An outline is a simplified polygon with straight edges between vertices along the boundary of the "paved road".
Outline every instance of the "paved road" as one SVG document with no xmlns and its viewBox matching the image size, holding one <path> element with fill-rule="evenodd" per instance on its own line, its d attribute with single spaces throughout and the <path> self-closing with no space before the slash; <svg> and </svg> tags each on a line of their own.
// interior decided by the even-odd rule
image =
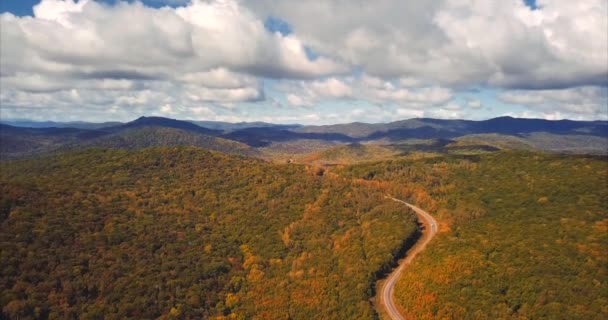
<svg viewBox="0 0 608 320">
<path fill-rule="evenodd" d="M 419 219 L 425 226 L 422 237 L 414 247 L 408 251 L 406 258 L 402 260 L 399 266 L 390 274 L 381 291 L 381 301 L 391 319 L 398 320 L 405 320 L 405 319 L 396 308 L 393 298 L 394 286 L 402 271 L 415 257 L 418 253 L 422 251 L 431 240 L 438 230 L 438 223 L 429 213 L 413 205 L 401 200 L 391 197 L 386 197 L 388 198 L 404 204 L 413 210 L 417 215 Z"/>
</svg>

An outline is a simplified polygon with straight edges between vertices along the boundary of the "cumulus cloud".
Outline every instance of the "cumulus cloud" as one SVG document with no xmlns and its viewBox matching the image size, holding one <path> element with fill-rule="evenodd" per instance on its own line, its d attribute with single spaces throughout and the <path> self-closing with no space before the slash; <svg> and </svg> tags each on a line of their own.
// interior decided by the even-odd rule
<svg viewBox="0 0 608 320">
<path fill-rule="evenodd" d="M 482 107 L 483 106 L 480 100 L 474 99 L 469 98 L 468 100 L 467 98 L 467 106 L 474 109 L 478 109 Z"/>
<path fill-rule="evenodd" d="M 441 108 L 430 110 L 424 114 L 426 117 L 444 119 L 461 119 L 465 118 L 466 114 L 466 113 L 459 109 L 457 109 L 445 107 L 446 108 Z"/>
<path fill-rule="evenodd" d="M 399 80 L 388 81 L 380 78 L 363 74 L 358 77 L 331 77 L 323 80 L 301 81 L 281 86 L 280 89 L 287 92 L 287 101 L 293 106 L 312 106 L 320 101 L 331 99 L 340 99 L 361 100 L 379 104 L 394 104 L 416 108 L 429 107 L 447 102 L 454 97 L 450 89 L 436 86 L 420 87 L 410 87 L 402 86 L 403 82 Z"/>
<path fill-rule="evenodd" d="M 165 111 L 169 110 L 166 99 L 184 104 L 209 102 L 226 104 L 247 101 L 259 101 L 265 98 L 263 84 L 259 77 L 282 78 L 310 78 L 343 72 L 348 69 L 342 64 L 323 55 L 313 60 L 308 58 L 304 43 L 294 35 L 283 35 L 266 30 L 262 20 L 235 0 L 200 1 L 194 0 L 180 7 L 150 8 L 139 2 L 120 2 L 110 5 L 88 0 L 43 0 L 33 8 L 34 17 L 18 17 L 8 13 L 0 14 L 0 83 L 3 93 L 1 102 L 4 108 L 32 107 L 61 108 L 68 109 L 94 105 L 98 100 L 117 107 L 158 103 L 155 107 L 163 106 Z M 154 99 L 141 98 L 151 90 L 156 90 Z M 69 92 L 78 92 L 81 100 L 72 99 Z"/>
<path fill-rule="evenodd" d="M 295 94 L 290 93 L 286 95 L 286 99 L 287 101 L 290 105 L 299 107 L 306 106 L 311 106 L 315 102 L 311 100 L 308 101 L 299 96 Z"/>
<path fill-rule="evenodd" d="M 370 5 L 364 0 L 342 1 L 315 0 L 299 2 L 253 0 L 254 7 L 262 14 L 271 14 L 283 17 L 292 24 L 302 39 L 313 44 L 318 51 L 338 56 L 362 68 L 371 75 L 388 78 L 411 76 L 434 81 L 447 86 L 463 86 L 483 84 L 505 88 L 534 89 L 551 89 L 585 85 L 608 85 L 608 30 L 607 2 L 603 0 L 576 1 L 560 0 L 538 0 L 540 10 L 533 10 L 520 1 L 439 0 L 417 1 L 379 0 Z"/>
<path fill-rule="evenodd" d="M 2 118 L 16 118 L 57 119 L 66 118 L 94 121 L 110 119 L 117 120 L 128 120 L 141 115 L 161 115 L 185 118 L 214 116 L 214 113 L 201 111 L 225 109 L 234 103 L 245 101 L 258 101 L 264 99 L 264 92 L 254 87 L 226 88 L 210 88 L 194 85 L 187 85 L 177 82 L 157 81 L 153 82 L 100 80 L 94 87 L 87 82 L 73 88 L 49 91 L 24 91 L 11 87 L 0 81 L 0 100 L 2 104 Z M 109 89 L 100 90 L 104 86 Z"/>
<path fill-rule="evenodd" d="M 17 69 L 44 72 L 67 72 L 82 76 L 105 74 L 110 78 L 113 73 L 120 77 L 132 77 L 171 78 L 177 73 L 194 71 L 203 72 L 217 68 L 231 69 L 238 72 L 271 77 L 312 77 L 344 71 L 344 66 L 323 56 L 311 62 L 306 55 L 303 42 L 293 35 L 285 36 L 267 31 L 262 21 L 236 2 L 231 0 L 206 1 L 194 0 L 187 6 L 175 8 L 164 7 L 159 9 L 147 7 L 138 2 L 131 3 L 119 2 L 115 7 L 87 0 L 77 2 L 56 0 L 44 0 L 35 6 L 33 18 L 22 18 L 6 14 L 2 15 L 3 69 L 13 73 Z"/>
<path fill-rule="evenodd" d="M 73 89 L 133 89 L 133 82 L 156 81 L 183 83 L 190 98 L 199 101 L 255 101 L 264 97 L 256 76 L 306 78 L 340 71 L 344 67 L 328 58 L 321 58 L 311 61 L 306 56 L 303 43 L 296 37 L 270 33 L 254 15 L 234 1 L 218 1 L 206 2 L 195 0 L 186 7 L 153 9 L 138 3 L 120 3 L 110 6 L 92 1 L 74 1 L 45 0 L 34 7 L 34 17 L 17 17 L 7 13 L 1 15 L 1 64 L 3 89 L 33 92 L 49 92 Z M 2 101 L 6 104 L 14 101 Z"/>
<path fill-rule="evenodd" d="M 236 115 L 223 113 L 226 108 L 237 114 L 241 105 L 256 103 L 287 114 L 273 118 L 299 122 L 294 114 L 311 115 L 311 109 L 326 100 L 365 101 L 365 107 L 355 105 L 346 119 L 387 119 L 416 116 L 465 117 L 491 106 L 491 100 L 483 99 L 486 108 L 476 97 L 459 99 L 459 94 L 470 89 L 488 88 L 500 92 L 498 100 L 527 107 L 532 113 L 547 117 L 606 118 L 608 75 L 608 3 L 604 0 L 573 1 L 563 0 L 537 0 L 538 9 L 532 10 L 521 1 L 441 0 L 413 1 L 388 0 L 368 1 L 317 0 L 301 1 L 240 0 L 151 0 L 166 7 L 154 8 L 137 1 L 118 1 L 113 5 L 91 0 L 43 0 L 33 8 L 33 17 L 19 17 L 9 13 L 0 14 L 0 76 L 2 115 L 28 117 L 28 110 L 39 110 L 38 115 L 58 113 L 95 116 L 127 119 L 149 112 L 173 116 L 233 119 Z M 289 32 L 271 32 L 264 24 L 270 16 L 284 23 Z M 287 111 L 280 104 L 307 108 Z M 240 120 L 253 116 L 242 112 Z"/>
<path fill-rule="evenodd" d="M 526 107 L 531 111 L 539 114 L 546 118 L 603 119 L 608 119 L 608 88 L 604 87 L 595 87 L 587 86 L 561 90 L 544 90 L 530 91 L 518 90 L 501 93 L 498 97 L 502 102 L 520 105 Z"/>
</svg>

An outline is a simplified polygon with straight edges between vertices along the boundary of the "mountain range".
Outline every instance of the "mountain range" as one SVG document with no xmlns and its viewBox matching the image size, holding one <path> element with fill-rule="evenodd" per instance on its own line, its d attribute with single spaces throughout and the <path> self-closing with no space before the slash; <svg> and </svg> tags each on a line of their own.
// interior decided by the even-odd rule
<svg viewBox="0 0 608 320">
<path fill-rule="evenodd" d="M 207 123 L 156 117 L 142 117 L 128 123 L 29 123 L 0 124 L 0 251 L 4 260 L 0 275 L 0 319 L 233 319 L 379 319 L 379 299 L 386 291 L 379 281 L 394 269 L 401 273 L 394 291 L 395 305 L 408 306 L 415 318 L 506 319 L 606 319 L 606 303 L 608 227 L 605 180 L 607 169 L 608 121 L 552 121 L 532 119 L 499 118 L 482 121 L 413 119 L 383 124 L 354 123 L 328 126 L 277 125 L 266 123 Z M 393 269 L 411 247 L 429 234 L 403 203 L 389 199 L 386 195 L 412 203 L 435 216 L 438 235 L 412 263 Z M 466 309 L 449 309 L 462 304 Z"/>
<path fill-rule="evenodd" d="M 373 144 L 387 146 L 398 146 L 422 141 L 421 145 L 436 144 L 437 140 L 458 144 L 472 144 L 497 148 L 530 149 L 560 152 L 606 154 L 608 147 L 608 121 L 587 121 L 527 119 L 507 117 L 500 117 L 482 121 L 421 118 L 385 123 L 354 123 L 318 126 L 287 125 L 259 122 L 245 123 L 235 123 L 208 121 L 189 121 L 158 117 L 142 117 L 126 123 L 112 122 L 99 123 L 77 122 L 37 122 L 24 120 L 0 122 L 0 155 L 4 159 L 16 158 L 61 150 L 89 147 L 107 147 L 134 149 L 156 146 L 192 145 L 223 152 L 252 156 L 260 156 L 262 151 L 271 152 L 279 150 L 284 154 L 315 151 L 335 146 L 355 144 Z"/>
</svg>

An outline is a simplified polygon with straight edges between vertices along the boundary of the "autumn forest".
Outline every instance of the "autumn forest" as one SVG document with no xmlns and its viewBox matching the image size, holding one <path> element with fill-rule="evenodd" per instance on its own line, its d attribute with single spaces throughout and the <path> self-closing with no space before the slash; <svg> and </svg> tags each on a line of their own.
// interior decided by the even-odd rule
<svg viewBox="0 0 608 320">
<path fill-rule="evenodd" d="M 606 185 L 608 163 L 604 155 L 561 153 L 511 148 L 493 141 L 420 140 L 398 144 L 341 143 L 337 146 L 321 145 L 306 139 L 258 147 L 171 127 L 129 128 L 113 136 L 35 153 L 14 153 L 0 161 L 0 311 L 4 319 L 389 319 L 377 297 L 384 280 L 426 230 L 412 210 L 388 196 L 412 203 L 432 214 L 440 224 L 437 235 L 400 275 L 394 290 L 394 299 L 407 319 L 605 319 L 608 315 L 608 189 Z M 18 139 L 53 145 L 32 130 Z M 4 141 L 16 141 L 15 130 L 2 132 Z M 60 134 L 79 139 L 73 132 Z"/>
<path fill-rule="evenodd" d="M 608 0 L 381 0 L 0 0 L 0 320 L 608 320 Z"/>
</svg>

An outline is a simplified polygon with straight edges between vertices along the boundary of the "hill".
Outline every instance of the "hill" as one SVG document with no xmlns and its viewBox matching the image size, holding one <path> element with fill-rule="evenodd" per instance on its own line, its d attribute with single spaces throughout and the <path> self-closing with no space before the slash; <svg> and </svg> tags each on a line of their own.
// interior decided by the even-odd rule
<svg viewBox="0 0 608 320">
<path fill-rule="evenodd" d="M 140 127 L 134 127 L 122 130 L 116 133 L 101 136 L 101 137 L 67 145 L 58 150 L 59 151 L 84 149 L 94 147 L 126 149 L 127 150 L 134 150 L 152 147 L 193 146 L 204 148 L 208 150 L 217 151 L 229 154 L 237 154 L 247 156 L 254 156 L 259 153 L 247 145 L 234 141 L 183 130 L 169 127 L 145 126 Z"/>
<path fill-rule="evenodd" d="M 608 317 L 608 260 L 605 252 L 608 247 L 608 190 L 606 183 L 608 164 L 604 157 L 553 155 L 524 152 L 496 152 L 471 156 L 451 155 L 415 160 L 407 159 L 355 165 L 342 169 L 341 174 L 348 177 L 366 179 L 372 182 L 395 185 L 394 193 L 430 211 L 440 222 L 441 230 L 429 245 L 402 274 L 396 287 L 395 297 L 410 319 L 602 319 Z"/>
<path fill-rule="evenodd" d="M 116 126 L 101 128 L 100 130 L 111 132 L 117 132 L 128 129 L 146 127 L 158 127 L 179 129 L 206 135 L 215 136 L 221 134 L 222 131 L 205 128 L 197 125 L 190 122 L 160 117 L 143 117 L 142 117 L 127 123 Z"/>
<path fill-rule="evenodd" d="M 357 123 L 323 126 L 306 126 L 294 129 L 294 131 L 303 133 L 332 134 L 340 134 L 363 141 L 370 140 L 388 139 L 393 141 L 398 140 L 415 138 L 419 139 L 442 138 L 451 138 L 473 134 L 484 134 L 491 133 L 516 136 L 537 132 L 541 132 L 564 135 L 569 134 L 588 135 L 608 137 L 608 121 L 585 121 L 529 119 L 506 117 L 500 117 L 482 121 L 460 120 L 450 120 L 423 118 L 399 121 L 383 124 L 375 124 Z"/>
<path fill-rule="evenodd" d="M 313 157 L 324 149 L 341 145 L 357 144 L 368 145 L 372 144 L 381 145 L 378 150 L 387 148 L 412 153 L 417 146 L 424 153 L 437 141 L 459 141 L 450 146 L 451 150 L 472 148 L 477 150 L 486 151 L 493 148 L 506 149 L 537 150 L 562 153 L 608 154 L 608 121 L 574 121 L 566 120 L 554 121 L 535 119 L 520 119 L 504 117 L 481 121 L 427 119 L 412 119 L 382 124 L 355 123 L 324 126 L 276 125 L 265 123 L 234 123 L 199 121 L 184 121 L 159 117 L 141 117 L 128 123 L 102 127 L 96 125 L 79 123 L 79 127 L 92 127 L 96 129 L 66 128 L 25 128 L 0 124 L 0 156 L 5 159 L 24 157 L 80 145 L 91 146 L 100 141 L 100 146 L 110 146 L 114 143 L 125 147 L 128 140 L 134 143 L 153 146 L 180 145 L 197 140 L 193 145 L 228 152 L 230 144 L 237 149 L 231 152 L 242 154 L 243 144 L 250 146 L 249 154 L 271 159 L 283 159 L 300 158 L 307 152 Z M 142 134 L 134 134 L 134 130 L 151 127 L 180 130 L 180 135 L 199 135 L 199 138 L 190 137 L 176 140 L 170 137 L 162 137 L 162 133 L 169 134 L 170 130 L 157 130 L 150 138 L 144 138 Z M 124 139 L 128 135 L 139 136 L 139 142 Z M 114 136 L 124 131 L 128 132 L 121 138 Z M 211 141 L 210 136 L 223 139 Z M 149 140 L 153 137 L 158 140 L 154 142 Z M 98 139 L 106 135 L 107 139 Z M 149 142 L 143 144 L 142 139 Z"/>
<path fill-rule="evenodd" d="M 96 129 L 113 126 L 121 125 L 121 122 L 108 122 L 98 123 L 79 121 L 66 122 L 46 121 L 17 120 L 0 120 L 0 124 L 4 124 L 9 125 L 16 127 L 35 128 L 67 128 L 90 129 Z"/>
<path fill-rule="evenodd" d="M 4 124 L 0 124 L 0 159 L 4 160 L 48 152 L 56 149 L 67 144 L 72 144 L 104 134 L 105 133 L 91 130 L 72 128 L 30 128 L 16 127 Z"/>
<path fill-rule="evenodd" d="M 276 124 L 264 122 L 240 122 L 236 123 L 216 121 L 190 121 L 190 122 L 199 126 L 210 129 L 223 131 L 224 132 L 229 132 L 243 129 L 254 128 L 270 128 L 291 129 L 301 127 L 301 125 L 293 124 L 294 125 Z"/>
<path fill-rule="evenodd" d="M 222 137 L 244 143 L 254 147 L 269 147 L 272 143 L 283 142 L 291 142 L 299 140 L 316 140 L 330 142 L 349 143 L 357 140 L 343 134 L 333 133 L 309 133 L 290 130 L 279 127 L 258 127 L 256 128 L 248 128 L 234 131 L 223 135 Z"/>
<path fill-rule="evenodd" d="M 385 160 L 399 155 L 399 152 L 386 146 L 374 145 L 366 145 L 355 143 L 351 144 L 341 145 L 310 154 L 303 157 L 297 160 L 307 163 L 313 163 L 325 165 L 332 164 L 343 164 L 356 163 L 366 161 L 374 161 Z"/>
<path fill-rule="evenodd" d="M 447 120 L 423 118 L 376 124 L 356 123 L 319 126 L 305 126 L 289 128 L 277 127 L 269 127 L 247 128 L 226 133 L 223 137 L 241 142 L 257 148 L 278 149 L 286 152 L 290 147 L 296 155 L 300 149 L 299 144 L 311 145 L 311 141 L 316 141 L 323 149 L 335 144 L 370 143 L 383 145 L 406 144 L 411 146 L 422 140 L 432 143 L 438 139 L 466 141 L 484 148 L 491 147 L 505 149 L 539 150 L 553 152 L 608 154 L 608 121 L 578 121 L 562 120 L 556 121 L 536 119 L 520 119 L 508 117 L 501 117 L 482 121 L 458 120 Z M 320 150 L 310 150 L 315 153 Z"/>
<path fill-rule="evenodd" d="M 129 149 L 137 149 L 157 146 L 176 146 L 185 145 L 202 147 L 211 150 L 251 156 L 258 155 L 257 151 L 239 142 L 216 137 L 221 131 L 206 129 L 185 121 L 154 117 L 142 117 L 129 123 L 95 129 L 59 128 L 33 128 L 17 127 L 0 124 L 0 158 L 5 159 L 20 158 L 48 153 L 82 149 L 93 147 L 99 147 Z"/>
<path fill-rule="evenodd" d="M 395 258 L 418 234 L 412 214 L 394 202 L 385 200 L 382 190 L 301 165 L 274 165 L 258 160 L 221 154 L 190 147 L 135 150 L 95 149 L 30 160 L 0 162 L 0 246 L 3 266 L 0 270 L 0 318 L 10 318 L 199 319 L 270 318 L 375 319 L 371 299 L 374 281 L 393 264 Z"/>
</svg>

